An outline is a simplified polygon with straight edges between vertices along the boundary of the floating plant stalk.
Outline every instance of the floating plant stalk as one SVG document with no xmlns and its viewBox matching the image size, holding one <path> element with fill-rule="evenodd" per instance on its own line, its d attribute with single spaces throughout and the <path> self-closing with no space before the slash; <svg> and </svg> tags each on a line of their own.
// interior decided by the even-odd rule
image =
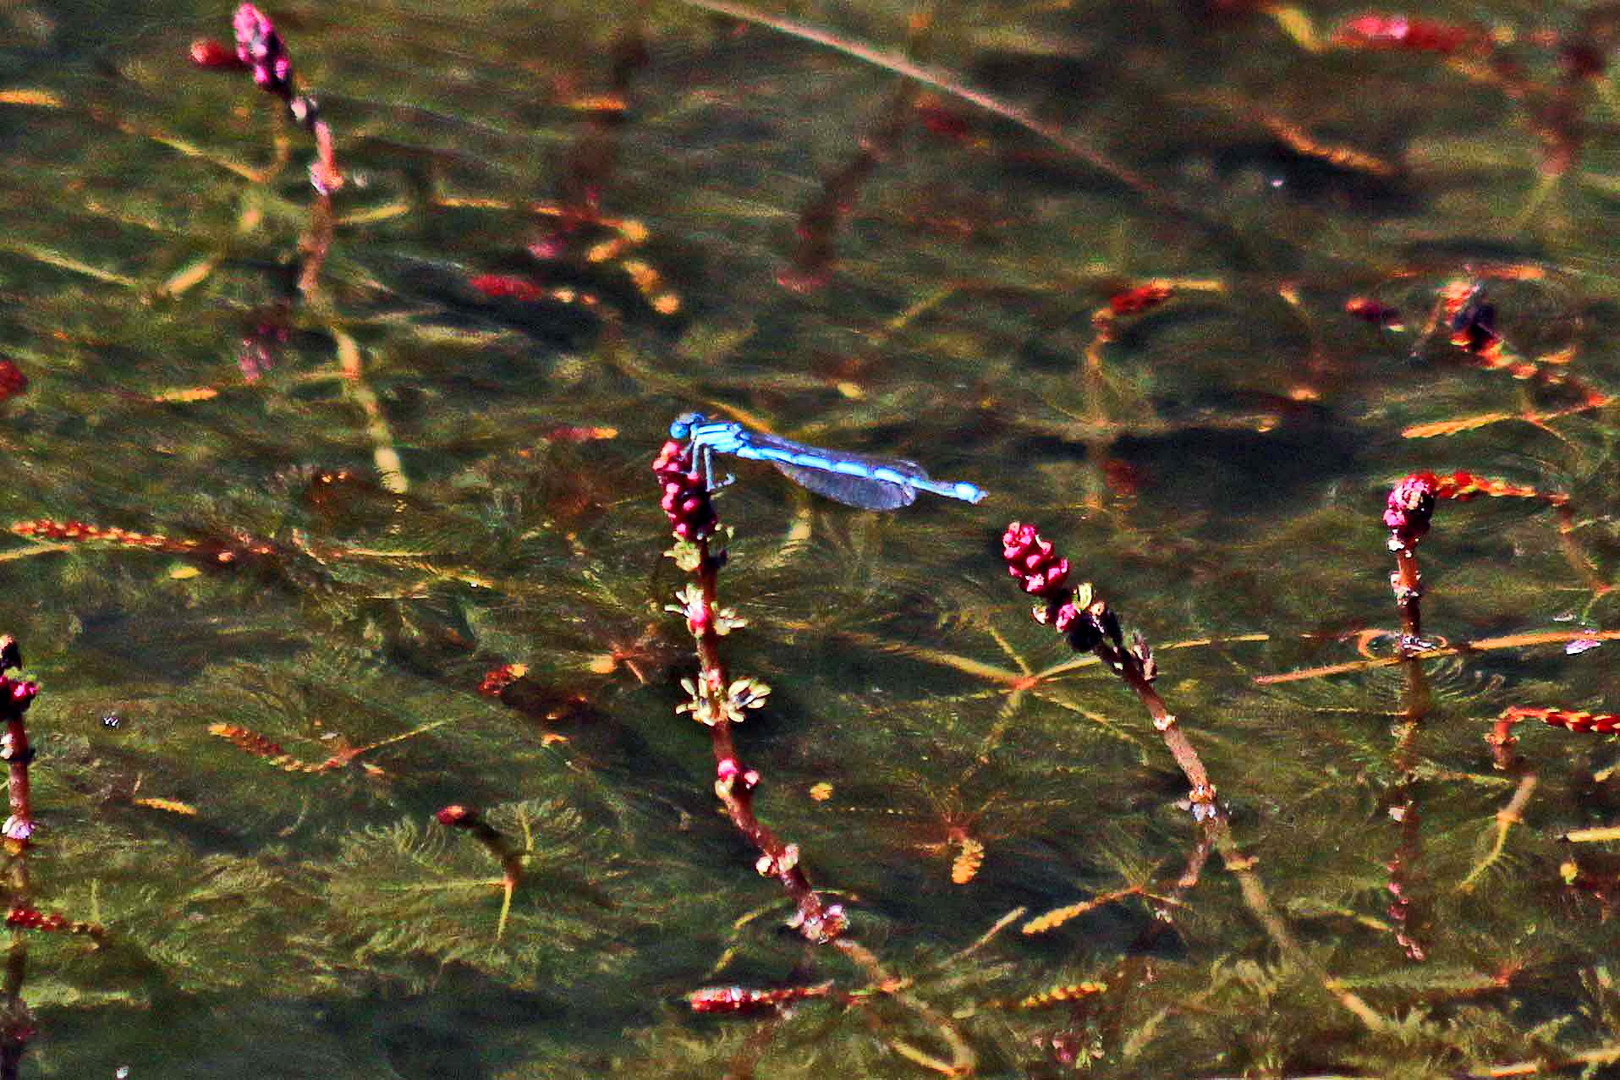
<svg viewBox="0 0 1620 1080">
<path fill-rule="evenodd" d="M 1390 579 L 1402 625 L 1399 642 L 1404 680 L 1402 708 L 1395 735 L 1394 764 L 1399 779 L 1387 795 L 1387 813 L 1397 827 L 1399 838 L 1396 850 L 1387 863 L 1388 877 L 1386 886 L 1391 898 L 1388 913 L 1395 926 L 1395 939 L 1409 959 L 1420 962 L 1428 954 L 1422 940 L 1427 908 L 1419 882 L 1422 841 L 1418 781 L 1415 773 L 1418 756 L 1417 743 L 1423 720 L 1430 708 L 1430 696 L 1423 664 L 1416 655 L 1430 646 L 1421 638 L 1421 579 L 1414 549 L 1429 529 L 1436 498 L 1436 480 L 1431 474 L 1415 474 L 1397 483 L 1388 495 L 1383 521 L 1392 530 L 1387 545 L 1398 563 Z"/>
<path fill-rule="evenodd" d="M 800 864 L 798 846 L 781 841 L 753 812 L 753 792 L 760 781 L 759 772 L 740 763 L 731 728 L 765 703 L 770 687 L 756 679 L 730 679 L 718 645 L 721 637 L 746 624 L 733 610 L 721 606 L 718 599 L 718 572 L 727 559 L 725 549 L 714 549 L 713 540 L 727 532 L 721 529 L 703 475 L 689 459 L 687 446 L 671 439 L 664 444 L 652 468 L 662 487 L 661 505 L 669 518 L 676 543 L 669 556 L 694 579 L 676 595 L 680 603 L 670 609 L 684 615 L 696 644 L 700 668 L 697 680 L 682 680 L 691 699 L 677 708 L 708 728 L 716 767 L 715 791 L 733 824 L 761 853 L 755 867 L 762 875 L 777 878 L 797 907 L 792 924 L 807 940 L 819 944 L 838 940 L 848 921 L 841 905 L 827 903 L 814 891 Z"/>
<path fill-rule="evenodd" d="M 317 99 L 296 87 L 290 55 L 281 36 L 269 18 L 252 4 L 239 5 L 233 19 L 235 38 L 234 50 L 212 39 L 200 39 L 191 45 L 191 60 L 197 67 L 213 70 L 250 72 L 256 85 L 282 101 L 291 117 L 311 134 L 316 144 L 316 158 L 310 167 L 311 183 L 319 194 L 329 194 L 343 185 L 344 178 L 336 163 L 332 131 L 321 115 Z"/>
<path fill-rule="evenodd" d="M 469 832 L 501 865 L 503 873 L 501 884 L 503 894 L 502 905 L 497 925 L 496 940 L 501 940 L 508 922 L 513 897 L 523 878 L 524 854 L 510 839 L 492 826 L 478 811 L 459 804 L 453 804 L 440 809 L 434 816 L 440 824 Z"/>
<path fill-rule="evenodd" d="M 74 921 L 57 912 L 43 912 L 35 907 L 27 862 L 37 824 L 33 812 L 29 772 L 34 753 L 28 738 L 25 714 L 39 692 L 38 684 L 6 674 L 22 666 L 20 651 L 13 636 L 0 634 L 0 716 L 6 727 L 0 738 L 0 760 L 6 761 L 9 814 L 0 828 L 5 853 L 6 925 L 13 931 L 0 990 L 0 1080 L 17 1080 L 22 1057 L 37 1031 L 29 1008 L 21 995 L 27 964 L 27 931 L 60 932 L 102 938 L 106 930 L 97 923 Z"/>
<path fill-rule="evenodd" d="M 849 921 L 842 904 L 827 903 L 812 886 L 802 867 L 798 845 L 784 842 L 756 816 L 753 803 L 761 774 L 740 760 L 731 728 L 765 703 L 771 689 L 758 679 L 730 677 L 721 654 L 720 639 L 746 623 L 736 612 L 719 604 L 718 575 L 728 555 L 715 541 L 731 532 L 721 527 L 703 473 L 690 458 L 689 445 L 671 438 L 663 444 L 652 466 L 661 488 L 661 505 L 670 522 L 675 544 L 666 554 L 693 578 L 676 596 L 679 603 L 668 608 L 683 615 L 696 644 L 700 670 L 696 680 L 682 680 L 690 699 L 676 708 L 708 728 L 716 770 L 714 790 L 733 825 L 761 853 L 754 866 L 761 875 L 777 879 L 794 904 L 795 912 L 787 924 L 812 944 L 833 946 L 861 968 L 874 988 L 912 1011 L 931 1027 L 949 1051 L 947 1059 L 890 1036 L 889 1045 L 905 1058 L 949 1077 L 971 1074 L 976 1056 L 949 1018 L 907 990 L 907 982 L 889 973 L 874 952 L 846 936 Z M 692 1007 L 701 1009 L 736 996 L 728 989 L 698 991 Z M 807 996 L 799 991 L 783 991 L 789 997 Z M 744 996 L 775 991 L 737 991 Z"/>
<path fill-rule="evenodd" d="M 333 134 L 314 97 L 296 87 L 289 51 L 272 21 L 252 4 L 241 4 L 234 17 L 235 51 L 207 38 L 193 43 L 190 57 L 197 66 L 210 69 L 248 71 L 261 89 L 279 99 L 295 122 L 309 131 L 315 141 L 316 156 L 308 171 L 315 193 L 308 225 L 298 245 L 303 259 L 297 286 L 335 340 L 339 373 L 345 392 L 365 415 L 365 431 L 372 445 L 374 462 L 384 488 L 394 494 L 405 494 L 410 486 L 379 398 L 365 379 L 360 345 L 344 327 L 320 287 L 320 275 L 333 243 L 336 225 L 331 196 L 344 185 L 344 177 L 336 162 Z"/>
<path fill-rule="evenodd" d="M 1399 647 L 1402 655 L 1408 657 L 1430 647 L 1421 634 L 1421 579 L 1416 556 L 1416 546 L 1429 530 L 1436 497 L 1434 475 L 1424 473 L 1410 475 L 1396 484 L 1389 494 L 1383 521 L 1391 530 L 1388 548 L 1395 556 L 1397 568 L 1390 579 L 1402 625 Z"/>
<path fill-rule="evenodd" d="M 855 207 L 861 191 L 882 164 L 898 151 L 918 93 L 914 83 L 902 82 L 879 109 L 860 136 L 857 149 L 838 169 L 825 176 L 816 195 L 803 204 L 795 229 L 798 241 L 789 266 L 778 273 L 778 284 L 795 292 L 813 292 L 831 281 L 837 262 L 837 239 Z"/>
<path fill-rule="evenodd" d="M 1157 675 L 1157 663 L 1143 635 L 1134 632 L 1128 645 L 1116 614 L 1088 582 L 1074 588 L 1068 584 L 1070 565 L 1032 525 L 1012 522 L 1002 536 L 1003 557 L 1010 573 L 1038 603 L 1032 614 L 1038 623 L 1054 626 L 1076 652 L 1091 652 L 1126 683 L 1147 711 L 1166 746 L 1190 784 L 1189 804 L 1208 842 L 1238 882 L 1244 902 L 1278 948 L 1290 961 L 1315 974 L 1327 991 L 1371 1030 L 1386 1028 L 1386 1021 L 1357 995 L 1316 967 L 1272 905 L 1251 856 L 1245 854 L 1232 834 L 1226 810 L 1218 800 L 1214 784 L 1182 726 L 1152 685 Z"/>
</svg>

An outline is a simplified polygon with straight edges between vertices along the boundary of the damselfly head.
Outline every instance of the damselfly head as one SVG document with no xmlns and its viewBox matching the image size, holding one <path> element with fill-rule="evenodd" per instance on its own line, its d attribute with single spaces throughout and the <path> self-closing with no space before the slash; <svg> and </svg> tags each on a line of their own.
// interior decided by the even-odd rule
<svg viewBox="0 0 1620 1080">
<path fill-rule="evenodd" d="M 669 428 L 670 437 L 677 440 L 684 440 L 689 438 L 694 428 L 703 424 L 706 420 L 705 416 L 696 412 L 688 412 L 680 415 L 672 422 Z"/>
</svg>

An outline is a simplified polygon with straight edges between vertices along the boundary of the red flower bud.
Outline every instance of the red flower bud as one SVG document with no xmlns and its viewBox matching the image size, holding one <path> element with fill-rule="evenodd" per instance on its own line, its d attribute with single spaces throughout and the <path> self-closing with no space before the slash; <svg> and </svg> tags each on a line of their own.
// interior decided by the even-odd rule
<svg viewBox="0 0 1620 1080">
<path fill-rule="evenodd" d="M 196 66 L 203 69 L 225 71 L 240 71 L 247 70 L 248 65 L 241 60 L 232 48 L 214 39 L 202 38 L 194 41 L 190 48 L 190 60 Z"/>
</svg>

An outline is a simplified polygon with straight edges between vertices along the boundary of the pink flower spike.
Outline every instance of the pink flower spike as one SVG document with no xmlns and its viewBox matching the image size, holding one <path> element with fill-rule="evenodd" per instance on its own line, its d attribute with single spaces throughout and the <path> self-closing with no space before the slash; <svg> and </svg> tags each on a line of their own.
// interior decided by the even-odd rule
<svg viewBox="0 0 1620 1080">
<path fill-rule="evenodd" d="M 238 9 L 233 21 L 238 59 L 252 69 L 254 81 L 266 90 L 290 100 L 292 96 L 290 57 L 280 36 L 269 19 L 252 4 L 242 4 Z"/>
<path fill-rule="evenodd" d="M 1391 549 L 1411 548 L 1428 533 L 1434 508 L 1438 481 L 1433 473 L 1414 473 L 1399 481 L 1388 495 L 1383 521 L 1391 530 Z"/>
<path fill-rule="evenodd" d="M 1025 593 L 1049 599 L 1058 599 L 1065 590 L 1070 567 L 1069 561 L 1057 555 L 1052 544 L 1040 537 L 1034 526 L 1013 522 L 1007 527 L 1002 539 L 1003 553 L 1010 575 L 1021 579 Z"/>
<path fill-rule="evenodd" d="M 653 464 L 653 470 L 661 485 L 660 505 L 668 517 L 676 539 L 688 541 L 702 540 L 710 536 L 719 523 L 702 475 L 693 469 L 685 445 L 672 439 L 663 444 Z"/>
<path fill-rule="evenodd" d="M 462 826 L 475 816 L 475 811 L 459 804 L 453 804 L 442 808 L 434 814 L 435 819 L 442 825 L 453 827 Z"/>
</svg>

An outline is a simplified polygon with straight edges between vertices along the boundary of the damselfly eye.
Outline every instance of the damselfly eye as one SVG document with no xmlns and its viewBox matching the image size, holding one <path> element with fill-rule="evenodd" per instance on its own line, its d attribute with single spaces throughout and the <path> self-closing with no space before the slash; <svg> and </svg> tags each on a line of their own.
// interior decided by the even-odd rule
<svg viewBox="0 0 1620 1080">
<path fill-rule="evenodd" d="M 669 431 L 670 437 L 677 440 L 684 440 L 689 438 L 694 428 L 704 423 L 705 418 L 700 414 L 693 412 L 689 412 L 680 415 L 670 424 Z"/>
</svg>

